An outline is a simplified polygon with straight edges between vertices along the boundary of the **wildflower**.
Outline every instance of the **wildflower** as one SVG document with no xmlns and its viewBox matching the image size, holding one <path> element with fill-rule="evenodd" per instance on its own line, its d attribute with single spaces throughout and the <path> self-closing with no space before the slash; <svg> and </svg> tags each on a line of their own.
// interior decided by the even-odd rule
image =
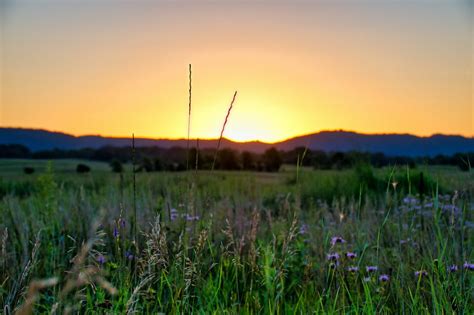
<svg viewBox="0 0 474 315">
<path fill-rule="evenodd" d="M 463 265 L 464 269 L 472 271 L 474 271 L 474 264 L 470 263 L 469 263 L 466 261 Z"/>
<path fill-rule="evenodd" d="M 377 266 L 368 266 L 367 265 L 366 270 L 368 273 L 375 272 L 379 269 L 378 268 Z"/>
<path fill-rule="evenodd" d="M 300 226 L 299 233 L 299 234 L 303 235 L 308 233 L 309 226 L 307 225 L 309 224 L 303 224 Z"/>
<path fill-rule="evenodd" d="M 104 264 L 106 260 L 104 256 L 101 254 L 97 257 L 97 262 L 101 265 L 103 265 Z"/>
<path fill-rule="evenodd" d="M 455 213 L 459 213 L 460 211 L 460 209 L 454 205 L 443 205 L 441 209 L 442 209 L 442 211 L 446 212 Z"/>
<path fill-rule="evenodd" d="M 118 227 L 114 227 L 113 234 L 114 238 L 118 238 L 119 236 L 119 232 L 117 228 Z"/>
<path fill-rule="evenodd" d="M 119 218 L 118 222 L 120 227 L 123 228 L 125 228 L 126 223 L 125 219 L 121 218 Z"/>
<path fill-rule="evenodd" d="M 331 253 L 327 255 L 327 260 L 331 261 L 335 261 L 339 260 L 340 256 L 337 252 L 335 253 Z"/>
<path fill-rule="evenodd" d="M 410 242 L 410 238 L 409 238 L 405 240 L 401 239 L 403 240 L 400 240 L 399 244 L 400 242 L 400 245 L 402 245 L 406 244 Z"/>
<path fill-rule="evenodd" d="M 331 242 L 332 246 L 333 246 L 338 243 L 343 243 L 347 242 L 341 237 L 339 236 L 335 236 L 331 238 Z"/>
<path fill-rule="evenodd" d="M 353 252 L 348 252 L 347 251 L 346 256 L 348 259 L 353 259 L 357 257 L 357 254 Z"/>
<path fill-rule="evenodd" d="M 129 260 L 133 260 L 134 258 L 134 256 L 132 252 L 128 251 L 125 252 L 125 257 Z"/>
<path fill-rule="evenodd" d="M 381 276 L 380 274 L 379 281 L 384 282 L 388 282 L 390 280 L 390 276 L 386 274 L 382 274 Z"/>
<path fill-rule="evenodd" d="M 458 270 L 458 266 L 456 265 L 452 265 L 448 267 L 448 270 L 451 272 L 457 272 Z"/>
<path fill-rule="evenodd" d="M 399 182 L 393 181 L 392 184 L 394 190 L 396 190 L 398 183 Z"/>
<path fill-rule="evenodd" d="M 414 275 L 417 277 L 424 277 L 428 276 L 428 272 L 424 270 L 419 270 L 421 271 L 415 271 Z"/>
<path fill-rule="evenodd" d="M 347 268 L 348 271 L 352 273 L 355 273 L 359 271 L 359 268 L 356 266 L 351 266 Z"/>
<path fill-rule="evenodd" d="M 170 211 L 170 217 L 171 221 L 174 221 L 179 217 L 178 212 L 175 208 L 172 208 Z"/>
<path fill-rule="evenodd" d="M 415 199 L 417 198 L 410 196 L 408 196 L 403 199 L 403 203 L 411 205 L 413 205 L 417 204 L 418 200 L 419 199 Z"/>
<path fill-rule="evenodd" d="M 189 214 L 185 214 L 186 221 L 190 221 L 190 222 L 194 221 L 198 221 L 199 220 L 199 216 L 195 215 L 197 216 L 193 216 Z"/>
</svg>

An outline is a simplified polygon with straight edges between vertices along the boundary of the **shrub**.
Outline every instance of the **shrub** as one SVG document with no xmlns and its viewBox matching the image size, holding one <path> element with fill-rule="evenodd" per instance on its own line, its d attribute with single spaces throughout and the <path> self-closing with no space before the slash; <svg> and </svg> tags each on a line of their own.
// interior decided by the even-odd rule
<svg viewBox="0 0 474 315">
<path fill-rule="evenodd" d="M 35 171 L 36 170 L 32 167 L 24 167 L 23 170 L 24 173 L 27 174 L 33 174 Z"/>
<path fill-rule="evenodd" d="M 123 168 L 122 164 L 119 160 L 115 159 L 111 161 L 110 166 L 112 170 L 112 172 L 116 173 L 120 173 L 123 172 Z"/>
<path fill-rule="evenodd" d="M 79 173 L 87 173 L 91 171 L 90 167 L 84 164 L 78 164 L 76 168 L 76 172 Z"/>
</svg>

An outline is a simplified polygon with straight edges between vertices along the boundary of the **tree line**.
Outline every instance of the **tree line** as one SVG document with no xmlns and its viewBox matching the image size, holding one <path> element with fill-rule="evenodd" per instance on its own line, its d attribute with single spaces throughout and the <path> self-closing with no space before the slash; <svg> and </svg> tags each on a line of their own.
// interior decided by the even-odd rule
<svg viewBox="0 0 474 315">
<path fill-rule="evenodd" d="M 353 151 L 347 152 L 328 152 L 301 147 L 286 151 L 281 151 L 271 147 L 261 154 L 247 151 L 239 151 L 227 148 L 219 150 L 214 168 L 224 170 L 245 170 L 275 172 L 279 170 L 282 164 L 300 165 L 317 169 L 344 169 L 351 168 L 361 163 L 369 164 L 375 167 L 382 167 L 390 165 L 408 165 L 412 167 L 418 164 L 437 165 L 454 165 L 464 170 L 469 170 L 474 152 L 468 153 L 458 153 L 451 156 L 439 155 L 431 157 L 388 156 L 382 153 L 374 153 Z M 33 152 L 23 145 L 10 144 L 8 145 L 0 145 L 0 158 L 56 159 L 71 158 L 98 161 L 109 162 L 114 171 L 121 172 L 123 163 L 129 163 L 134 159 L 136 163 L 136 170 L 149 172 L 156 171 L 182 171 L 188 169 L 211 169 L 214 159 L 215 149 L 204 149 L 198 150 L 194 147 L 189 150 L 181 147 L 164 148 L 156 147 L 137 147 L 133 157 L 131 147 L 118 147 L 106 146 L 96 149 L 88 148 L 73 150 L 66 150 L 56 149 Z"/>
</svg>

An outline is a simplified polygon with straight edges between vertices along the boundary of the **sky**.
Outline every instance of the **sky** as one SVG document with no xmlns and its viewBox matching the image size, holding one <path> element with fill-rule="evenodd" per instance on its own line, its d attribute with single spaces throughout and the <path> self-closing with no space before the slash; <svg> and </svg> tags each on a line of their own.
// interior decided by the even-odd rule
<svg viewBox="0 0 474 315">
<path fill-rule="evenodd" d="M 218 138 L 233 92 L 239 91 L 223 136 L 237 141 L 258 140 L 272 142 L 318 131 L 343 129 L 365 133 L 410 133 L 423 136 L 439 133 L 474 136 L 473 83 L 474 29 L 473 6 L 470 0 L 410 0 L 255 1 L 208 1 L 42 0 L 0 0 L 0 126 L 49 129 L 78 135 L 97 134 L 108 136 L 137 136 L 159 138 L 183 138 L 187 136 L 188 106 L 188 64 L 192 64 L 192 99 L 191 138 Z"/>
</svg>

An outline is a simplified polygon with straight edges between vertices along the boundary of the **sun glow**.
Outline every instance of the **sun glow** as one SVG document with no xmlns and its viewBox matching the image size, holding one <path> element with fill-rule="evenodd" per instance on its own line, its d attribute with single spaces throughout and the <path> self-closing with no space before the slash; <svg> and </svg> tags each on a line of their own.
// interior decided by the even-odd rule
<svg viewBox="0 0 474 315">
<path fill-rule="evenodd" d="M 370 10 L 363 7 L 309 4 L 286 5 L 202 4 L 197 5 L 184 1 L 182 5 L 117 3 L 114 7 L 95 5 L 55 4 L 53 14 L 49 5 L 26 3 L 9 6 L 3 34 L 3 59 L 0 122 L 1 126 L 18 126 L 52 129 L 79 135 L 100 134 L 111 136 L 129 136 L 132 132 L 139 136 L 161 138 L 183 138 L 187 135 L 188 63 L 193 63 L 191 137 L 218 138 L 233 91 L 239 90 L 224 136 L 237 141 L 259 140 L 272 142 L 321 130 L 346 129 L 369 133 L 406 132 L 422 135 L 441 133 L 473 135 L 472 86 L 472 70 L 470 22 L 456 6 L 409 6 L 409 11 L 395 5 L 371 4 Z M 381 23 L 379 17 L 386 15 L 388 9 L 391 15 Z M 440 19 L 450 22 L 441 25 Z M 83 27 L 87 18 L 87 30 Z"/>
</svg>

